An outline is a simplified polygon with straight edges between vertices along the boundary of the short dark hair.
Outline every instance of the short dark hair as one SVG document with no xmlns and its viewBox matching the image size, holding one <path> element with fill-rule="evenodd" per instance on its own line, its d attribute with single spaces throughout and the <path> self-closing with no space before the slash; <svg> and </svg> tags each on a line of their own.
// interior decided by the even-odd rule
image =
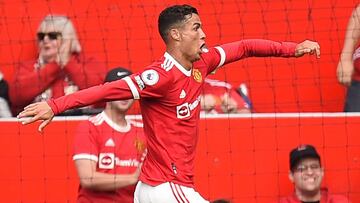
<svg viewBox="0 0 360 203">
<path fill-rule="evenodd" d="M 197 9 L 189 5 L 183 4 L 185 5 L 176 5 L 168 7 L 161 12 L 158 19 L 158 29 L 161 36 L 164 41 L 167 42 L 167 37 L 169 28 L 170 28 L 174 25 L 184 21 L 185 20 L 187 15 L 192 15 L 193 13 L 198 14 L 198 13 Z"/>
</svg>

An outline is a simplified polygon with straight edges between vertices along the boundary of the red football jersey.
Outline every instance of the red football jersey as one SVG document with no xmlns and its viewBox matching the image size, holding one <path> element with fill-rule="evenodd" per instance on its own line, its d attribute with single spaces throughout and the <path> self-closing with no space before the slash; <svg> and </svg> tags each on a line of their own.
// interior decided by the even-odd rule
<svg viewBox="0 0 360 203">
<path fill-rule="evenodd" d="M 203 53 L 200 60 L 194 63 L 191 70 L 187 70 L 182 66 L 169 54 L 165 53 L 163 57 L 140 72 L 116 81 L 77 92 L 71 95 L 47 101 L 55 114 L 62 112 L 67 109 L 87 105 L 101 101 L 117 100 L 134 98 L 139 99 L 144 123 L 144 130 L 147 140 L 148 153 L 143 165 L 140 180 L 147 184 L 154 186 L 169 181 L 193 188 L 193 175 L 195 151 L 198 135 L 198 125 L 200 109 L 200 94 L 204 79 L 207 75 L 222 65 L 252 56 L 280 56 L 285 57 L 294 56 L 297 43 L 285 42 L 277 42 L 266 40 L 243 40 L 208 49 L 208 53 Z"/>
<path fill-rule="evenodd" d="M 140 177 L 141 181 L 154 186 L 166 182 L 172 182 L 186 186 L 193 187 L 193 173 L 194 167 L 195 149 L 198 137 L 198 126 L 200 107 L 200 94 L 203 81 L 207 75 L 218 67 L 220 60 L 220 56 L 216 49 L 212 49 L 207 55 L 207 61 L 203 60 L 196 62 L 191 70 L 187 70 L 182 66 L 169 54 L 165 53 L 163 58 L 149 66 L 142 72 L 131 76 L 126 81 L 133 92 L 134 98 L 137 95 L 141 98 L 140 103 L 144 126 L 149 145 L 148 158 L 145 160 Z"/>
<path fill-rule="evenodd" d="M 143 132 L 143 124 L 128 119 L 127 126 L 123 127 L 116 124 L 103 112 L 81 123 L 78 128 L 76 133 L 73 147 L 74 151 L 73 160 L 84 159 L 88 159 L 97 162 L 97 171 L 99 172 L 113 174 L 129 174 L 134 173 L 136 169 L 144 157 L 146 144 Z M 94 191 L 83 188 L 79 185 L 78 198 L 78 202 L 125 202 L 132 203 L 135 189 L 135 185 L 121 188 L 116 191 L 112 192 Z"/>
</svg>

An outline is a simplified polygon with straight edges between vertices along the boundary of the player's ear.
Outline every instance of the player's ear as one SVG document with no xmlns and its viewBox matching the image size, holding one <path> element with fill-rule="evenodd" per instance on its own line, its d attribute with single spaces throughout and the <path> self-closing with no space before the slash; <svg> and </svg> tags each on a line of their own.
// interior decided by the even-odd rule
<svg viewBox="0 0 360 203">
<path fill-rule="evenodd" d="M 294 177 L 292 171 L 289 171 L 288 175 L 289 179 L 293 184 L 294 182 Z"/>
<path fill-rule="evenodd" d="M 171 30 L 170 28 L 169 34 L 171 38 L 172 39 L 176 41 L 180 41 L 181 36 L 179 30 L 176 28 L 172 28 Z"/>
</svg>

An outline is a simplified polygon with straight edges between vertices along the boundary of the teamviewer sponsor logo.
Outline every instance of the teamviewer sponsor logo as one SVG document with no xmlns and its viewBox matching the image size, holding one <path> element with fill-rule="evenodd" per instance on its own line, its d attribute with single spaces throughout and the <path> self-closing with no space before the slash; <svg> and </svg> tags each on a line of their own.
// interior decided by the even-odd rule
<svg viewBox="0 0 360 203">
<path fill-rule="evenodd" d="M 114 163 L 115 157 L 113 153 L 100 153 L 99 156 L 99 168 L 104 169 L 113 169 L 115 164 Z"/>
<path fill-rule="evenodd" d="M 181 118 L 180 119 L 189 117 L 191 112 L 192 111 L 197 107 L 199 106 L 200 100 L 200 98 L 202 97 L 198 96 L 195 101 L 189 104 L 188 102 L 185 103 L 181 105 L 177 106 L 177 118 Z"/>
<path fill-rule="evenodd" d="M 178 117 L 180 119 L 185 118 L 190 116 L 190 110 L 189 105 L 188 103 L 184 103 L 184 104 L 177 106 L 177 119 Z"/>
</svg>

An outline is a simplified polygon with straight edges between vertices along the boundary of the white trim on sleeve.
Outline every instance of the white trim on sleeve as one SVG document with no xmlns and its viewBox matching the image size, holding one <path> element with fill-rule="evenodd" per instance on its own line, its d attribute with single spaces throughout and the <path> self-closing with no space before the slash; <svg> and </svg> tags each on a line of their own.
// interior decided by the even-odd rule
<svg viewBox="0 0 360 203">
<path fill-rule="evenodd" d="M 81 154 L 76 154 L 73 156 L 73 160 L 87 159 L 92 160 L 96 162 L 98 162 L 98 157 L 96 155 L 84 153 L 79 153 Z"/>
<path fill-rule="evenodd" d="M 214 47 L 219 51 L 220 55 L 220 61 L 217 67 L 217 68 L 223 65 L 225 61 L 226 57 L 225 51 L 219 46 L 216 46 L 218 47 Z"/>
<path fill-rule="evenodd" d="M 135 85 L 129 76 L 126 77 L 122 79 L 128 84 L 128 85 L 133 95 L 134 99 L 140 99 L 140 96 L 138 91 Z"/>
</svg>

